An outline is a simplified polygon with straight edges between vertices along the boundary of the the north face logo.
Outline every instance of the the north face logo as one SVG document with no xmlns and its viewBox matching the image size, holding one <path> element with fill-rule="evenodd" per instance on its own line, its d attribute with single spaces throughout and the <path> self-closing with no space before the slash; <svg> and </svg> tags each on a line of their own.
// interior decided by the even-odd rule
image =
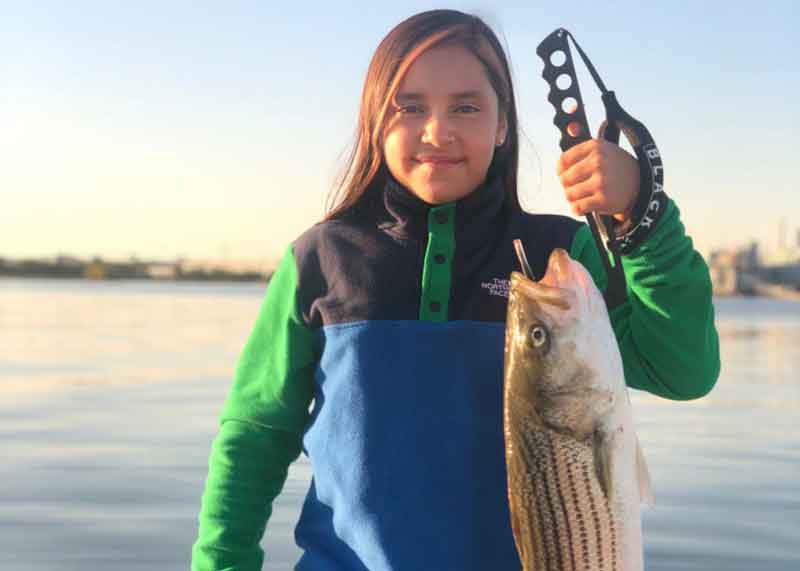
<svg viewBox="0 0 800 571">
<path fill-rule="evenodd" d="M 490 282 L 481 282 L 481 288 L 486 289 L 490 295 L 508 298 L 509 294 L 510 281 L 507 279 L 495 278 Z"/>
</svg>

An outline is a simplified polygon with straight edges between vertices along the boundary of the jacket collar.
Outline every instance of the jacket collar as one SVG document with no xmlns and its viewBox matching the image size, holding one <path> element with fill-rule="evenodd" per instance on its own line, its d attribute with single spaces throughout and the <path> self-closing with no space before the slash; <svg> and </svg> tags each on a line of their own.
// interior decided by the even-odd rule
<svg viewBox="0 0 800 571">
<path fill-rule="evenodd" d="M 485 243 L 498 229 L 505 199 L 502 178 L 498 176 L 483 183 L 470 194 L 456 202 L 455 231 L 456 247 L 463 252 L 472 250 L 477 246 Z M 411 240 L 426 241 L 428 232 L 428 215 L 431 209 L 439 205 L 431 205 L 419 198 L 398 182 L 390 175 L 384 189 L 383 201 L 387 217 L 379 225 L 381 229 L 401 240 Z"/>
</svg>

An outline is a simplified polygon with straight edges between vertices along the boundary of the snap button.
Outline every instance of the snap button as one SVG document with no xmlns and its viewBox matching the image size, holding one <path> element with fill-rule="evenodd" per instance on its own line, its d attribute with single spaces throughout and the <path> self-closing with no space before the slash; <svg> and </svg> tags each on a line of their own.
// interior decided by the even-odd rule
<svg viewBox="0 0 800 571">
<path fill-rule="evenodd" d="M 434 258 L 434 259 L 437 264 L 441 264 L 445 263 L 446 259 L 446 257 L 442 254 L 436 254 Z"/>
<path fill-rule="evenodd" d="M 445 224 L 448 220 L 448 216 L 446 212 L 436 212 L 434 216 L 437 223 L 441 224 Z"/>
<path fill-rule="evenodd" d="M 432 301 L 429 306 L 432 311 L 436 312 L 440 311 L 441 307 L 441 306 L 440 302 L 436 301 Z"/>
</svg>

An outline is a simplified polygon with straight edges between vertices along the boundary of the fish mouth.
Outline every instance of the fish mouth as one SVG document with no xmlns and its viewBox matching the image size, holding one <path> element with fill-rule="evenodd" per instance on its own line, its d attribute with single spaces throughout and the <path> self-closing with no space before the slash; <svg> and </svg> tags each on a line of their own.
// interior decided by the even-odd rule
<svg viewBox="0 0 800 571">
<path fill-rule="evenodd" d="M 558 288 L 570 280 L 571 266 L 572 261 L 569 255 L 564 249 L 556 248 L 552 252 L 549 258 L 546 273 L 540 281 L 540 283 L 548 284 Z"/>
<path fill-rule="evenodd" d="M 555 306 L 568 311 L 572 305 L 571 298 L 575 296 L 571 290 L 563 286 L 568 283 L 569 279 L 571 258 L 565 250 L 558 248 L 551 253 L 545 274 L 538 282 L 527 278 L 521 273 L 512 271 L 511 282 L 511 287 L 519 291 L 528 298 L 537 302 Z"/>
<path fill-rule="evenodd" d="M 540 282 L 530 280 L 518 272 L 512 272 L 511 281 L 511 288 L 519 292 L 526 297 L 536 302 L 551 305 L 567 310 L 571 307 L 569 300 L 569 291 L 564 288 L 549 286 Z"/>
</svg>

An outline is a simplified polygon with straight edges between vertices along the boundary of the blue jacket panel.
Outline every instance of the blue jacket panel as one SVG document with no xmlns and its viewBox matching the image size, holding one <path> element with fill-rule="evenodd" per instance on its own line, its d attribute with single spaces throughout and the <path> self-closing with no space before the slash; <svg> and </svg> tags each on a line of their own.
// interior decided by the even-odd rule
<svg viewBox="0 0 800 571">
<path fill-rule="evenodd" d="M 313 464 L 314 480 L 296 530 L 297 544 L 306 550 L 297 569 L 457 569 L 462 570 L 511 569 L 520 568 L 509 520 L 502 427 L 502 368 L 504 328 L 502 324 L 458 321 L 440 324 L 417 321 L 371 321 L 325 327 L 323 357 L 316 376 L 317 397 L 303 445 Z"/>
</svg>

